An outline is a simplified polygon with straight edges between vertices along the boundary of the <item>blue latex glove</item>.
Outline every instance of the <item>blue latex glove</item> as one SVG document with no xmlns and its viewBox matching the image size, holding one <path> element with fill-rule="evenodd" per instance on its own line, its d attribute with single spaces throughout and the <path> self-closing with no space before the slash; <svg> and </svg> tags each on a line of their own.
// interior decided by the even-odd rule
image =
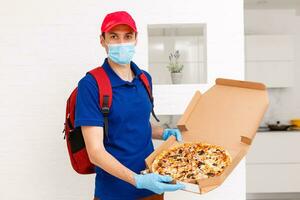
<svg viewBox="0 0 300 200">
<path fill-rule="evenodd" d="M 171 129 L 167 128 L 165 129 L 164 130 L 162 135 L 162 139 L 165 140 L 167 140 L 171 135 L 175 136 L 177 141 L 182 141 L 182 136 L 180 131 L 178 130 L 180 129 L 175 128 L 177 129 Z"/>
<path fill-rule="evenodd" d="M 186 187 L 182 184 L 178 183 L 175 184 L 167 183 L 172 181 L 172 177 L 170 176 L 165 176 L 154 173 L 150 173 L 150 174 L 143 175 L 137 174 L 134 175 L 136 186 L 139 189 L 146 189 L 150 190 L 155 193 L 160 194 L 161 194 L 167 191 L 175 191 L 180 189 L 184 189 Z"/>
</svg>

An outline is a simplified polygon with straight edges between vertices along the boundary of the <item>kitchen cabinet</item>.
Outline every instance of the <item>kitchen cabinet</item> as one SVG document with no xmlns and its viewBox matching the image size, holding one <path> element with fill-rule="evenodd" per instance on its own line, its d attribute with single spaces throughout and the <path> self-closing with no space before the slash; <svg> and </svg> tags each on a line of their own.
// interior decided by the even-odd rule
<svg viewBox="0 0 300 200">
<path fill-rule="evenodd" d="M 245 38 L 245 52 L 246 62 L 245 79 L 250 81 L 263 82 L 268 88 L 287 87 L 292 87 L 294 79 L 294 47 L 293 36 L 287 35 L 246 35 Z"/>
<path fill-rule="evenodd" d="M 300 164 L 283 164 L 277 163 L 279 164 L 265 164 L 257 165 L 247 164 L 246 171 L 246 175 L 247 185 L 246 183 L 247 193 L 293 193 L 300 192 L 300 178 L 299 176 Z"/>
<path fill-rule="evenodd" d="M 293 36 L 289 35 L 246 35 L 245 37 L 246 57 L 246 61 L 289 61 L 294 59 L 293 38 Z"/>
<path fill-rule="evenodd" d="M 300 148 L 299 144 L 300 138 L 300 131 L 284 131 L 274 132 L 258 132 L 254 141 L 246 157 L 246 167 L 247 193 L 270 193 L 274 192 L 278 193 L 293 192 L 300 192 L 300 177 L 299 173 L 300 167 L 300 155 L 299 157 Z"/>
<path fill-rule="evenodd" d="M 250 61 L 246 63 L 246 75 L 245 79 L 251 81 L 260 82 L 264 83 L 267 87 L 268 88 L 276 88 L 291 87 L 293 86 L 294 76 L 293 69 L 294 63 L 291 61 L 265 61 L 267 62 L 259 61 Z"/>
</svg>

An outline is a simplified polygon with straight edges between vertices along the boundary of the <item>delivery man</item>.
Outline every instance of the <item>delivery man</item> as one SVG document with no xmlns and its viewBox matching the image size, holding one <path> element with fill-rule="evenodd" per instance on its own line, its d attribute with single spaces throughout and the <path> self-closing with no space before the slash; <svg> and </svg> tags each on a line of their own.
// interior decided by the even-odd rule
<svg viewBox="0 0 300 200">
<path fill-rule="evenodd" d="M 108 140 L 103 133 L 104 119 L 99 106 L 99 94 L 96 82 L 90 74 L 85 75 L 78 83 L 78 91 L 76 103 L 75 118 L 75 127 L 81 126 L 87 150 L 90 160 L 95 166 L 96 173 L 95 182 L 94 199 L 109 200 L 159 199 L 163 199 L 163 193 L 166 191 L 174 191 L 185 187 L 181 184 L 171 184 L 172 178 L 169 176 L 164 176 L 153 173 L 143 175 L 139 173 L 146 168 L 145 163 L 145 158 L 154 151 L 151 138 L 161 139 L 166 140 L 169 136 L 174 135 L 179 142 L 181 139 L 181 134 L 178 129 L 164 129 L 158 126 L 154 126 L 150 121 L 150 115 L 152 108 L 147 92 L 138 77 L 141 72 L 145 73 L 152 87 L 152 80 L 150 74 L 145 71 L 140 69 L 132 60 L 137 42 L 137 30 L 134 19 L 125 11 L 119 11 L 108 14 L 104 19 L 101 28 L 100 42 L 105 49 L 108 55 L 105 59 L 102 66 L 108 75 L 111 83 L 113 94 L 112 106 L 109 116 L 109 127 Z"/>
</svg>

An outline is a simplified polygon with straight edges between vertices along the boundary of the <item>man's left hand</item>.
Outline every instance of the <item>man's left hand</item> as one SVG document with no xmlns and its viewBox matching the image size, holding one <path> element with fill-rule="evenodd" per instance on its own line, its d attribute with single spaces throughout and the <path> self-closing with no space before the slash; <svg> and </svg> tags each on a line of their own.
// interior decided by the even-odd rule
<svg viewBox="0 0 300 200">
<path fill-rule="evenodd" d="M 180 130 L 176 128 L 174 129 L 173 129 L 168 128 L 164 129 L 162 136 L 163 141 L 164 140 L 167 140 L 171 135 L 175 136 L 177 141 L 182 141 L 182 136 L 180 131 L 178 131 Z"/>
</svg>

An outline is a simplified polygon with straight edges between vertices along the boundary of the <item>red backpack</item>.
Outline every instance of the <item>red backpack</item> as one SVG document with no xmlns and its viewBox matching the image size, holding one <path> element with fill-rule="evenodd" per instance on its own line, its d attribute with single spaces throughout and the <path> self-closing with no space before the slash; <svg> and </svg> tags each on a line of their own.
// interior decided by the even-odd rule
<svg viewBox="0 0 300 200">
<path fill-rule="evenodd" d="M 71 94 L 67 100 L 65 120 L 63 134 L 64 132 L 64 139 L 66 139 L 67 147 L 72 167 L 77 173 L 82 174 L 90 174 L 95 173 L 94 165 L 90 161 L 86 150 L 84 141 L 81 129 L 81 127 L 74 127 L 75 115 L 76 102 L 77 90 L 77 86 Z M 88 72 L 93 76 L 97 83 L 99 91 L 99 99 L 101 111 L 104 117 L 104 129 L 105 137 L 109 138 L 108 137 L 108 117 L 110 109 L 112 102 L 112 90 L 110 81 L 103 67 L 97 67 Z M 142 72 L 139 77 L 147 91 L 149 97 L 152 104 L 152 114 L 155 119 L 159 122 L 159 120 L 156 116 L 153 109 L 153 98 L 151 88 L 148 80 L 146 75 Z"/>
</svg>

